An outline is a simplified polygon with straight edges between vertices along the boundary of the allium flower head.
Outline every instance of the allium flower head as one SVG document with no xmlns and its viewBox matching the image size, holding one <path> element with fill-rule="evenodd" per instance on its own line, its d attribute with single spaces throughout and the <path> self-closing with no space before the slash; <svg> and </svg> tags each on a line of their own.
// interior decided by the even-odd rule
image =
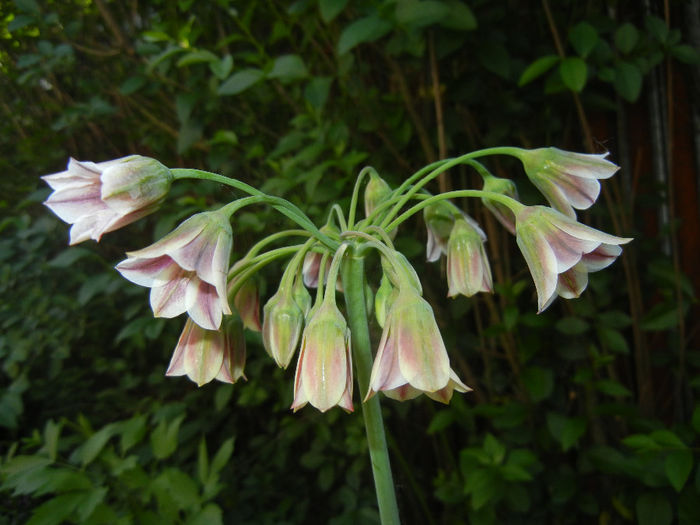
<svg viewBox="0 0 700 525">
<path fill-rule="evenodd" d="M 599 195 L 600 189 L 599 179 L 606 179 L 610 177 L 620 168 L 604 158 L 609 154 L 584 154 L 568 152 L 552 147 L 522 151 L 521 158 L 526 174 L 553 207 L 571 218 L 577 218 L 574 209 L 587 209 L 595 202 Z"/>
<path fill-rule="evenodd" d="M 249 277 L 240 287 L 234 297 L 234 305 L 238 312 L 243 322 L 244 327 L 250 330 L 257 332 L 261 332 L 260 313 L 260 301 L 258 288 L 253 279 Z M 229 283 L 229 289 L 235 281 L 235 279 Z"/>
<path fill-rule="evenodd" d="M 470 297 L 479 292 L 492 292 L 492 275 L 484 247 L 485 237 L 482 231 L 478 231 L 463 218 L 456 219 L 456 221 L 449 238 L 447 252 L 447 264 L 448 296 L 453 297 L 460 294 Z"/>
<path fill-rule="evenodd" d="M 136 251 L 127 253 L 128 258 L 117 265 L 116 269 L 127 279 L 141 286 L 151 287 L 150 304 L 156 317 L 172 318 L 186 311 L 195 322 L 203 328 L 215 331 L 221 325 L 222 314 L 231 314 L 227 296 L 227 274 L 233 239 L 229 218 L 226 214 L 215 211 L 196 214 L 185 221 L 172 232 L 149 247 Z"/>
<path fill-rule="evenodd" d="M 503 204 L 491 199 L 484 197 L 481 202 L 507 230 L 515 235 L 515 217 L 513 211 Z M 489 192 L 496 193 L 518 200 L 518 195 L 516 185 L 512 180 L 489 175 L 484 178 L 484 185 L 482 189 Z"/>
<path fill-rule="evenodd" d="M 234 383 L 241 378 L 246 379 L 243 372 L 246 352 L 245 341 L 242 322 L 235 315 L 226 320 L 221 330 L 208 330 L 201 327 L 188 318 L 182 333 L 179 339 L 169 366 L 166 372 L 166 376 L 179 376 L 186 375 L 199 386 L 207 383 L 215 379 L 223 382 Z"/>
<path fill-rule="evenodd" d="M 566 297 L 580 294 L 587 283 L 587 274 L 584 281 L 582 273 L 599 270 L 612 263 L 621 252 L 619 245 L 626 243 L 633 239 L 613 236 L 586 226 L 553 209 L 542 206 L 524 206 L 516 215 L 516 239 L 532 275 L 537 292 L 539 312 L 543 311 L 558 294 Z M 575 267 L 578 274 L 569 272 Z"/>
<path fill-rule="evenodd" d="M 470 390 L 457 377 L 451 369 L 448 356 L 431 307 L 412 286 L 405 286 L 400 289 L 388 313 L 371 374 L 367 400 L 377 392 L 384 391 L 386 395 L 399 399 L 407 399 L 421 393 L 432 394 L 441 398 L 449 398 L 453 390 L 464 392 Z"/>
<path fill-rule="evenodd" d="M 289 287 L 281 286 L 278 290 L 268 301 L 264 307 L 262 332 L 264 348 L 280 367 L 287 368 L 299 344 L 299 340 L 304 326 L 304 312 L 295 299 L 293 292 Z"/>
<path fill-rule="evenodd" d="M 323 412 L 337 405 L 349 412 L 353 411 L 352 396 L 353 389 L 352 376 L 352 361 L 350 349 L 350 332 L 346 322 L 334 302 L 325 300 L 313 313 L 304 330 L 295 378 L 293 408 L 294 412 L 309 403 Z"/>
<path fill-rule="evenodd" d="M 127 225 L 154 211 L 165 197 L 169 190 L 173 178 L 169 169 L 154 159 L 135 155 L 99 163 L 70 159 L 66 171 L 41 177 L 54 191 L 44 203 L 48 207 L 59 217 L 66 222 L 73 225 L 70 231 L 70 245 L 76 244 L 92 238 L 98 242 L 102 235 Z"/>
</svg>

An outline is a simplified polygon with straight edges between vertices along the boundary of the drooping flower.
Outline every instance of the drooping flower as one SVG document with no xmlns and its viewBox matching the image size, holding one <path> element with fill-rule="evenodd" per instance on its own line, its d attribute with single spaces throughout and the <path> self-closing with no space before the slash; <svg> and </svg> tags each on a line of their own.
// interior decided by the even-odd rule
<svg viewBox="0 0 700 525">
<path fill-rule="evenodd" d="M 228 215 L 215 211 L 196 214 L 185 221 L 172 232 L 149 247 L 133 252 L 127 252 L 128 258 L 117 265 L 116 269 L 128 280 L 142 286 L 151 287 L 150 304 L 156 317 L 172 318 L 186 311 L 195 322 L 203 328 L 215 331 L 221 325 L 222 314 L 231 314 L 227 296 L 227 274 L 233 238 Z"/>
<path fill-rule="evenodd" d="M 208 330 L 201 327 L 188 318 L 177 344 L 169 366 L 166 372 L 166 376 L 179 376 L 186 375 L 199 386 L 207 383 L 215 379 L 223 382 L 234 383 L 241 378 L 246 379 L 243 371 L 245 362 L 246 352 L 245 339 L 241 320 L 236 316 L 230 316 L 225 322 L 221 330 Z"/>
<path fill-rule="evenodd" d="M 447 252 L 447 263 L 448 297 L 453 297 L 460 294 L 470 297 L 479 292 L 492 292 L 492 276 L 487 256 L 484 249 L 485 235 L 471 226 L 463 217 L 456 220 L 449 238 Z"/>
<path fill-rule="evenodd" d="M 310 288 L 317 288 L 323 256 L 320 252 L 309 251 L 307 252 L 303 261 L 302 268 L 303 283 Z M 324 269 L 324 284 L 327 284 L 328 273 L 330 266 L 330 259 L 327 259 Z M 339 278 L 336 283 L 336 290 L 342 291 L 342 283 Z"/>
<path fill-rule="evenodd" d="M 505 205 L 495 200 L 484 197 L 481 200 L 484 205 L 494 216 L 510 233 L 515 234 L 515 217 L 513 211 Z M 493 176 L 489 174 L 482 174 L 484 180 L 483 191 L 500 194 L 518 200 L 517 188 L 512 180 Z"/>
<path fill-rule="evenodd" d="M 61 219 L 72 225 L 70 232 L 70 244 L 73 245 L 92 238 L 98 242 L 102 235 L 120 228 L 133 222 L 156 210 L 169 191 L 173 178 L 169 169 L 154 159 L 136 155 L 99 163 L 70 159 L 66 171 L 41 177 L 54 191 L 44 203 L 48 207 Z"/>
<path fill-rule="evenodd" d="M 282 285 L 264 306 L 262 333 L 264 348 L 280 367 L 287 368 L 299 344 L 299 340 L 304 326 L 304 318 L 305 314 L 294 298 L 293 290 Z"/>
<path fill-rule="evenodd" d="M 253 331 L 260 332 L 262 328 L 260 321 L 260 301 L 258 288 L 252 278 L 248 278 L 240 287 L 234 297 L 234 305 L 240 315 L 245 328 Z M 230 282 L 235 282 L 235 279 Z"/>
<path fill-rule="evenodd" d="M 388 199 L 392 195 L 392 190 L 388 183 L 377 174 L 373 172 L 370 175 L 370 179 L 365 188 L 364 199 L 365 216 L 368 217 L 377 207 Z"/>
<path fill-rule="evenodd" d="M 554 208 L 571 218 L 577 218 L 574 209 L 587 209 L 596 201 L 600 192 L 600 184 L 597 179 L 606 179 L 610 177 L 620 168 L 604 158 L 609 154 L 584 154 L 565 151 L 552 147 L 529 150 L 522 150 L 520 157 L 527 175 L 532 182 L 540 191 Z"/>
<path fill-rule="evenodd" d="M 427 261 L 432 262 L 437 261 L 444 252 L 446 254 L 447 242 L 455 220 L 455 214 L 452 205 L 445 201 L 440 201 L 425 207 L 423 211 L 427 231 L 426 256 Z"/>
<path fill-rule="evenodd" d="M 308 403 L 323 412 L 337 405 L 349 412 L 353 411 L 352 396 L 353 389 L 352 376 L 352 359 L 350 349 L 350 331 L 344 318 L 333 301 L 324 301 L 312 314 L 303 333 L 301 347 L 295 377 L 293 410 L 297 411 Z"/>
<path fill-rule="evenodd" d="M 584 282 L 581 273 L 599 270 L 612 263 L 621 252 L 619 245 L 627 243 L 633 239 L 613 236 L 584 225 L 551 208 L 540 206 L 525 206 L 516 213 L 516 241 L 522 252 L 534 281 L 538 297 L 538 312 L 543 311 L 560 291 L 565 297 L 574 293 L 580 294 L 587 283 L 587 274 Z M 573 266 L 577 266 L 573 273 L 567 273 Z"/>
<path fill-rule="evenodd" d="M 462 383 L 450 367 L 448 356 L 431 307 L 412 286 L 399 287 L 398 293 L 389 310 L 371 373 L 369 390 L 365 399 L 372 397 L 376 392 L 384 391 L 386 395 L 399 399 L 408 399 L 423 392 L 439 399 L 450 399 L 453 389 L 464 393 L 470 389 Z"/>
</svg>

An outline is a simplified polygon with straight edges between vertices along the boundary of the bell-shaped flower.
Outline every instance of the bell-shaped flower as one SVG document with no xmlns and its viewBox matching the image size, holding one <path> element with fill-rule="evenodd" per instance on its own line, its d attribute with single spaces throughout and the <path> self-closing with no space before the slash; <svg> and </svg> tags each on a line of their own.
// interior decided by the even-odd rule
<svg viewBox="0 0 700 525">
<path fill-rule="evenodd" d="M 481 230 L 477 230 L 463 218 L 457 218 L 449 238 L 447 252 L 447 264 L 448 296 L 453 297 L 459 294 L 470 297 L 479 292 L 492 292 L 493 287 L 490 266 L 484 248 L 485 236 Z"/>
<path fill-rule="evenodd" d="M 587 283 L 587 279 L 573 273 L 566 273 L 580 263 L 575 272 L 582 273 L 599 270 L 612 263 L 621 252 L 619 245 L 627 243 L 633 239 L 613 236 L 584 225 L 551 208 L 540 206 L 523 206 L 516 214 L 516 239 L 532 275 L 538 295 L 538 312 L 543 311 L 552 301 L 558 293 L 562 295 L 580 294 Z"/>
<path fill-rule="evenodd" d="M 231 314 L 227 296 L 227 274 L 233 238 L 228 214 L 217 211 L 196 214 L 185 221 L 172 232 L 149 247 L 133 252 L 127 252 L 128 258 L 117 265 L 116 269 L 128 280 L 142 286 L 151 287 L 150 304 L 156 317 L 172 318 L 186 311 L 195 323 L 206 329 L 215 330 L 221 325 L 222 314 Z"/>
<path fill-rule="evenodd" d="M 315 307 L 303 333 L 301 347 L 295 376 L 293 410 L 297 411 L 308 403 L 323 412 L 337 405 L 349 412 L 353 411 L 352 396 L 353 391 L 352 374 L 352 361 L 350 347 L 350 332 L 346 322 L 334 301 L 324 300 L 320 306 Z"/>
<path fill-rule="evenodd" d="M 280 367 L 287 368 L 299 344 L 299 340 L 304 326 L 305 313 L 295 299 L 293 290 L 282 285 L 274 295 L 268 300 L 263 309 L 263 316 L 262 335 L 264 348 Z"/>
<path fill-rule="evenodd" d="M 316 288 L 317 289 L 323 256 L 320 252 L 309 251 L 307 252 L 303 261 L 302 268 L 303 283 L 309 288 Z M 326 284 L 331 260 L 327 258 L 323 273 L 324 277 L 324 284 Z M 342 283 L 339 278 L 336 283 L 336 290 L 342 292 Z"/>
<path fill-rule="evenodd" d="M 120 228 L 133 222 L 156 210 L 169 191 L 173 178 L 169 169 L 154 159 L 135 155 L 100 163 L 70 159 L 66 171 L 41 177 L 54 191 L 44 203 L 61 219 L 72 225 L 70 232 L 70 245 L 76 244 L 92 238 L 98 242 L 102 235 Z"/>
<path fill-rule="evenodd" d="M 371 373 L 368 393 L 365 399 L 372 397 L 376 392 L 383 391 L 392 398 L 407 399 L 420 393 L 432 394 L 441 398 L 450 398 L 453 389 L 465 393 L 468 389 L 451 370 L 447 353 L 431 307 L 412 286 L 401 286 L 389 310 Z"/>
<path fill-rule="evenodd" d="M 489 174 L 482 174 L 484 180 L 483 191 L 500 194 L 518 200 L 518 195 L 516 185 L 512 180 L 493 176 Z M 515 234 L 515 217 L 513 211 L 503 204 L 495 200 L 483 196 L 482 201 L 484 205 L 494 216 L 510 233 Z"/>
<path fill-rule="evenodd" d="M 377 207 L 388 199 L 392 195 L 392 190 L 388 183 L 377 174 L 373 172 L 370 175 L 370 179 L 365 188 L 364 199 L 365 216 L 369 216 Z"/>
<path fill-rule="evenodd" d="M 413 287 L 420 294 L 422 294 L 422 286 L 417 273 L 406 257 L 400 252 L 395 250 L 391 250 L 391 258 L 384 252 L 381 257 L 381 263 L 383 271 L 383 276 L 385 276 L 393 286 L 398 287 L 409 285 Z"/>
<path fill-rule="evenodd" d="M 404 401 L 413 399 L 424 393 L 430 398 L 434 400 L 448 405 L 454 392 L 466 393 L 473 390 L 460 381 L 454 370 L 450 370 L 450 379 L 447 386 L 435 392 L 424 392 L 416 389 L 408 384 L 396 388 L 392 390 L 385 390 L 384 393 L 389 398 L 399 401 Z"/>
<path fill-rule="evenodd" d="M 237 316 L 230 316 L 224 323 L 221 330 L 208 330 L 201 327 L 188 318 L 182 333 L 179 339 L 169 366 L 166 372 L 166 376 L 179 376 L 186 375 L 199 386 L 207 383 L 215 379 L 223 382 L 234 383 L 241 378 L 246 379 L 243 372 L 246 354 L 246 348 L 242 322 Z"/>
<path fill-rule="evenodd" d="M 531 181 L 540 191 L 554 208 L 572 218 L 577 218 L 574 209 L 587 209 L 596 201 L 600 192 L 600 184 L 597 179 L 606 179 L 610 177 L 620 168 L 604 158 L 609 154 L 584 154 L 565 151 L 552 147 L 529 150 L 522 150 L 520 157 L 527 175 Z"/>
<path fill-rule="evenodd" d="M 447 250 L 447 242 L 451 231 L 455 221 L 455 215 L 453 207 L 448 201 L 439 201 L 438 202 L 425 207 L 423 211 L 427 232 L 426 255 L 427 261 L 432 262 L 437 261 Z"/>
<path fill-rule="evenodd" d="M 262 329 L 260 321 L 260 301 L 258 288 L 252 278 L 248 278 L 239 288 L 233 299 L 235 307 L 241 318 L 245 328 L 259 333 Z M 235 279 L 229 282 L 229 288 L 235 281 Z"/>
</svg>

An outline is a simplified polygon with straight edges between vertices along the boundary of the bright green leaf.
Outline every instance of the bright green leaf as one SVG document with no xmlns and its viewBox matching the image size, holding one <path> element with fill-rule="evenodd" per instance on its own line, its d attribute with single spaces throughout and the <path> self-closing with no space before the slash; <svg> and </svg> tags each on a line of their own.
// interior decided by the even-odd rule
<svg viewBox="0 0 700 525">
<path fill-rule="evenodd" d="M 92 462 L 100 453 L 108 441 L 115 433 L 116 429 L 114 425 L 110 424 L 91 435 L 79 450 L 79 457 L 83 467 Z"/>
<path fill-rule="evenodd" d="M 559 66 L 560 75 L 564 84 L 570 89 L 575 92 L 581 92 L 586 84 L 587 74 L 587 68 L 586 64 L 581 58 L 575 57 L 570 57 L 562 60 Z"/>
<path fill-rule="evenodd" d="M 80 492 L 74 492 L 60 495 L 48 500 L 35 509 L 31 517 L 24 525 L 57 525 L 63 522 L 85 499 L 84 493 Z"/>
<path fill-rule="evenodd" d="M 188 66 L 193 64 L 204 63 L 217 62 L 219 61 L 219 57 L 213 53 L 207 50 L 196 50 L 187 53 L 178 60 L 176 64 L 177 67 L 183 67 Z"/>
<path fill-rule="evenodd" d="M 213 458 L 211 463 L 210 472 L 214 473 L 218 473 L 228 462 L 233 452 L 234 446 L 234 439 L 233 437 L 226 440 L 221 446 Z"/>
<path fill-rule="evenodd" d="M 154 455 L 158 459 L 164 459 L 170 456 L 177 448 L 177 440 L 179 428 L 185 417 L 184 413 L 169 423 L 163 419 L 151 434 L 151 444 Z"/>
<path fill-rule="evenodd" d="M 560 61 L 560 57 L 556 55 L 546 55 L 537 59 L 528 66 L 522 73 L 518 82 L 518 86 L 523 86 L 529 83 L 549 70 Z"/>
<path fill-rule="evenodd" d="M 219 60 L 209 63 L 209 67 L 212 72 L 218 79 L 222 80 L 226 78 L 230 74 L 234 64 L 232 56 L 227 54 Z"/>
</svg>

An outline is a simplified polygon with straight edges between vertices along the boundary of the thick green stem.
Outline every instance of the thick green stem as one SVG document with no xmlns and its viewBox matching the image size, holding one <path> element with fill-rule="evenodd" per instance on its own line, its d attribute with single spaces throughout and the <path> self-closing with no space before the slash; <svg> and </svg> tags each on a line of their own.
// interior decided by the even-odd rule
<svg viewBox="0 0 700 525">
<path fill-rule="evenodd" d="M 342 277 L 351 333 L 352 350 L 357 380 L 361 396 L 368 391 L 372 362 L 372 357 L 368 323 L 368 316 L 364 294 L 364 259 L 350 252 L 344 261 Z M 363 414 L 380 517 L 382 525 L 399 525 L 400 523 L 381 410 L 379 396 L 375 396 L 362 404 Z"/>
</svg>

